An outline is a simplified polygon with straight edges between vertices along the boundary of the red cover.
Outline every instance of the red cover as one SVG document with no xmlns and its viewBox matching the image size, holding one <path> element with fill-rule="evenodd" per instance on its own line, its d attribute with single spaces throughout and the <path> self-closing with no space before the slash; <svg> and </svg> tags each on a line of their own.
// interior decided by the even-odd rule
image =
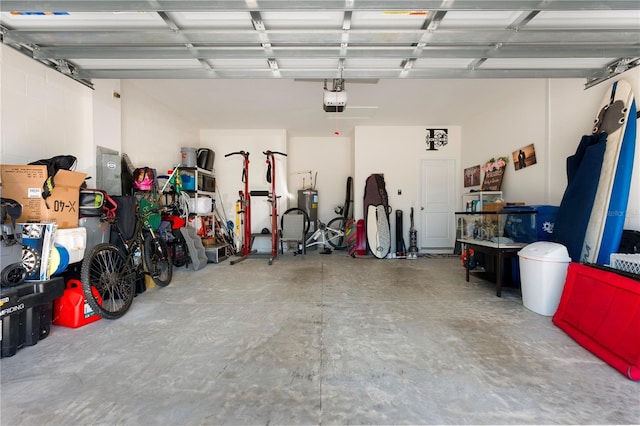
<svg viewBox="0 0 640 426">
<path fill-rule="evenodd" d="M 558 308 L 552 319 L 553 323 L 559 327 L 580 344 L 627 377 L 633 380 L 640 380 L 640 282 L 615 273 L 576 263 L 570 263 L 566 280 Z"/>
</svg>

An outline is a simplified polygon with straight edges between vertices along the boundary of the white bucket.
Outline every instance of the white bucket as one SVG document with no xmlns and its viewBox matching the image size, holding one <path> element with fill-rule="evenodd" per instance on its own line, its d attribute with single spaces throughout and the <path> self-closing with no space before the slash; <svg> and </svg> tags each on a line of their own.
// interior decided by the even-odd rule
<svg viewBox="0 0 640 426">
<path fill-rule="evenodd" d="M 568 265 L 571 261 L 565 246 L 557 243 L 540 241 L 528 245 L 518 252 L 521 280 L 522 297 L 523 305 L 530 310 L 544 316 L 552 316 L 557 310 L 566 279 Z"/>
</svg>

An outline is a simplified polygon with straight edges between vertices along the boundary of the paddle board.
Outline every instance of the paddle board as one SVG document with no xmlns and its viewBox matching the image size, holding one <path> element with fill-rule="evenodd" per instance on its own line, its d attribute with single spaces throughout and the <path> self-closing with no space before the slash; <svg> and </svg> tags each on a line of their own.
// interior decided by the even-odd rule
<svg viewBox="0 0 640 426">
<path fill-rule="evenodd" d="M 372 174 L 366 179 L 364 198 L 364 213 L 367 241 L 370 250 L 375 257 L 379 258 L 383 258 L 387 256 L 391 249 L 390 226 L 388 215 L 389 211 L 388 198 L 386 190 L 386 185 L 382 174 Z"/>
<path fill-rule="evenodd" d="M 581 252 L 580 261 L 586 263 L 608 264 L 610 254 L 617 252 L 624 225 L 634 160 L 636 132 L 636 106 L 631 85 L 623 79 L 614 83 L 604 97 L 595 120 L 593 134 L 599 134 L 605 131 L 608 135 L 598 185 Z"/>
<path fill-rule="evenodd" d="M 390 229 L 386 208 L 382 205 L 371 205 L 368 207 L 367 222 L 367 241 L 372 254 L 377 258 L 383 259 L 390 253 Z"/>
</svg>

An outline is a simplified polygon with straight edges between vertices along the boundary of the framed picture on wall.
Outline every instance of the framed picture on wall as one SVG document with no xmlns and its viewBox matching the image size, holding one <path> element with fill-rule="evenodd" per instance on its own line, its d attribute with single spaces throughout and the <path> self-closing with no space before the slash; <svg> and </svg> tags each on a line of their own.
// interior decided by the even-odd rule
<svg viewBox="0 0 640 426">
<path fill-rule="evenodd" d="M 515 171 L 528 167 L 537 163 L 535 149 L 534 144 L 530 144 L 515 151 L 513 151 L 512 155 Z"/>
<path fill-rule="evenodd" d="M 471 187 L 480 185 L 480 164 L 475 166 L 464 169 L 464 187 Z"/>
</svg>

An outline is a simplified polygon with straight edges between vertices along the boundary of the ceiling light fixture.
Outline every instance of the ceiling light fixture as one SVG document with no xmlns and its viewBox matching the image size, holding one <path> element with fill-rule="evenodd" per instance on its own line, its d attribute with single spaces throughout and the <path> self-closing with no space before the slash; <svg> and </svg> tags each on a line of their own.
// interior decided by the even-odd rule
<svg viewBox="0 0 640 426">
<path fill-rule="evenodd" d="M 413 66 L 416 60 L 415 58 L 410 58 L 402 61 L 401 64 L 402 69 L 400 73 L 400 77 L 406 77 Z"/>
<path fill-rule="evenodd" d="M 275 58 L 268 58 L 267 61 L 270 68 L 273 72 L 275 72 L 279 71 L 279 68 L 277 62 Z"/>
</svg>

